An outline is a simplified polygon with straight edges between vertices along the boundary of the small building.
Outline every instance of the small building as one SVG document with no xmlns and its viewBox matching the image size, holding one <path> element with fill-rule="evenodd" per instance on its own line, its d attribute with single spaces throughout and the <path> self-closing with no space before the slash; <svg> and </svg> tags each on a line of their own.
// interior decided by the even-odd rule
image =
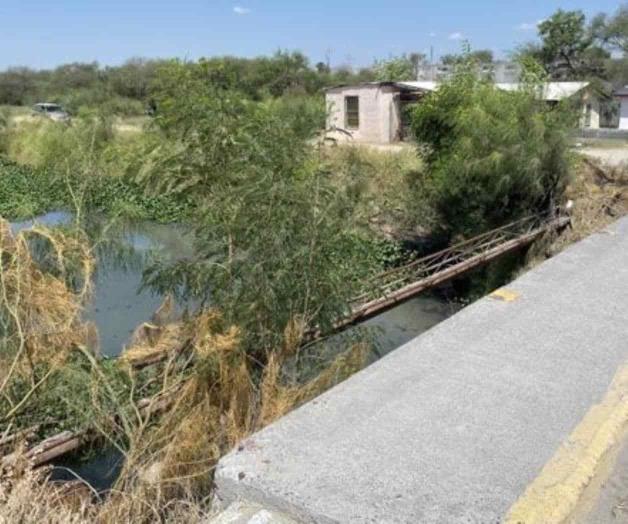
<svg viewBox="0 0 628 524">
<path fill-rule="evenodd" d="M 628 86 L 625 87 L 614 92 L 614 96 L 619 103 L 619 124 L 618 128 L 621 130 L 628 130 Z"/>
<path fill-rule="evenodd" d="M 333 87 L 326 90 L 326 104 L 328 113 L 327 126 L 329 136 L 340 141 L 351 141 L 361 143 L 386 144 L 402 141 L 409 137 L 406 107 L 410 104 L 416 103 L 429 93 L 438 89 L 439 83 L 432 81 L 374 82 Z M 589 82 L 551 82 L 544 85 L 540 98 L 549 103 L 554 103 L 579 95 L 582 101 L 581 127 L 595 129 L 600 127 L 600 102 L 592 91 L 588 89 Z M 496 87 L 508 91 L 516 91 L 522 86 L 518 83 L 495 83 Z M 628 89 L 626 99 L 626 107 L 624 111 L 628 110 Z M 625 123 L 628 127 L 628 111 Z"/>
<path fill-rule="evenodd" d="M 340 86 L 331 88 L 326 91 L 326 104 L 328 112 L 327 129 L 336 133 L 334 137 L 340 139 L 344 138 L 351 139 L 356 142 L 382 144 L 396 142 L 404 139 L 404 129 L 408 123 L 404 121 L 405 108 L 408 104 L 417 102 L 426 94 L 433 90 L 411 85 L 414 83 L 386 82 L 370 82 L 351 86 Z"/>
<path fill-rule="evenodd" d="M 519 81 L 521 76 L 521 66 L 515 62 L 498 60 L 487 63 L 477 63 L 474 68 L 476 74 L 483 78 L 491 79 L 496 82 L 507 82 L 511 83 Z M 437 63 L 431 63 L 425 62 L 419 65 L 417 73 L 417 80 L 422 81 L 436 81 L 440 82 L 449 80 L 453 78 L 458 68 L 456 64 L 449 64 L 441 62 Z"/>
</svg>

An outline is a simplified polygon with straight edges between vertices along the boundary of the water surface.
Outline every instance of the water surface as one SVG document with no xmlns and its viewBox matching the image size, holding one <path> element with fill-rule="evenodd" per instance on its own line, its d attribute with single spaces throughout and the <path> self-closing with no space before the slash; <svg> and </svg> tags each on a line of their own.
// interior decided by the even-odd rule
<svg viewBox="0 0 628 524">
<path fill-rule="evenodd" d="M 151 222 L 137 222 L 122 224 L 103 232 L 101 228 L 107 224 L 103 221 L 97 221 L 94 234 L 99 236 L 103 235 L 106 240 L 101 247 L 96 249 L 96 269 L 93 290 L 93 298 L 86 307 L 85 315 L 87 320 L 94 321 L 98 329 L 101 353 L 106 356 L 115 356 L 119 354 L 137 326 L 149 320 L 154 312 L 163 302 L 164 297 L 147 289 L 142 289 L 142 275 L 148 264 L 156 257 L 172 261 L 191 256 L 193 252 L 191 235 L 182 226 L 158 224 Z M 36 222 L 49 227 L 68 223 L 73 219 L 71 214 L 60 212 L 52 212 L 32 220 L 11 224 L 15 232 L 31 227 Z"/>
</svg>

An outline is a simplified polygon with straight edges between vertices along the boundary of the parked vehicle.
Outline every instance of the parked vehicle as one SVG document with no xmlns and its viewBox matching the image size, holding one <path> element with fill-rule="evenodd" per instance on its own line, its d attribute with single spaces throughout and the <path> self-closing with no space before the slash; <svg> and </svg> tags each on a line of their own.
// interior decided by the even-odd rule
<svg viewBox="0 0 628 524">
<path fill-rule="evenodd" d="M 53 103 L 38 103 L 33 106 L 33 111 L 36 116 L 42 116 L 50 119 L 54 121 L 66 122 L 70 120 L 70 115 L 61 105 Z"/>
</svg>

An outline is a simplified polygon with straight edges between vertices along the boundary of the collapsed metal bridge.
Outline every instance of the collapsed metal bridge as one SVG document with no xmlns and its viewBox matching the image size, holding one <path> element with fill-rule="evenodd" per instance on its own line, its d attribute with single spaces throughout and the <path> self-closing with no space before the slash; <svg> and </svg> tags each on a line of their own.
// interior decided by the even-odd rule
<svg viewBox="0 0 628 524">
<path fill-rule="evenodd" d="M 560 216 L 555 212 L 529 216 L 459 243 L 435 253 L 415 260 L 408 264 L 385 272 L 370 279 L 367 283 L 366 291 L 352 301 L 350 313 L 333 325 L 333 333 L 337 333 L 380 314 L 406 301 L 431 288 L 435 287 L 471 270 L 482 266 L 506 254 L 532 243 L 546 232 L 560 230 L 570 223 L 570 216 Z"/>
</svg>

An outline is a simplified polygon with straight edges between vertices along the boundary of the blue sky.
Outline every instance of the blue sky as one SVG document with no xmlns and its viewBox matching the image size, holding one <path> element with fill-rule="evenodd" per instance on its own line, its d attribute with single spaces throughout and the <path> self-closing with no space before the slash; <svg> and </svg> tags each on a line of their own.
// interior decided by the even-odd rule
<svg viewBox="0 0 628 524">
<path fill-rule="evenodd" d="M 521 43 L 534 38 L 536 22 L 548 16 L 557 9 L 581 9 L 590 15 L 601 11 L 612 12 L 621 4 L 620 0 L 402 0 L 384 2 L 380 0 L 178 0 L 174 1 L 154 0 L 0 0 L 0 68 L 15 65 L 46 67 L 72 61 L 98 61 L 104 64 L 117 64 L 132 56 L 197 58 L 203 56 L 226 54 L 249 56 L 268 54 L 279 48 L 302 50 L 315 62 L 323 59 L 329 51 L 332 64 L 368 65 L 373 59 L 411 51 L 429 52 L 432 45 L 436 56 L 459 50 L 463 39 L 469 39 L 473 48 L 491 48 L 499 55 L 504 55 Z"/>
</svg>

